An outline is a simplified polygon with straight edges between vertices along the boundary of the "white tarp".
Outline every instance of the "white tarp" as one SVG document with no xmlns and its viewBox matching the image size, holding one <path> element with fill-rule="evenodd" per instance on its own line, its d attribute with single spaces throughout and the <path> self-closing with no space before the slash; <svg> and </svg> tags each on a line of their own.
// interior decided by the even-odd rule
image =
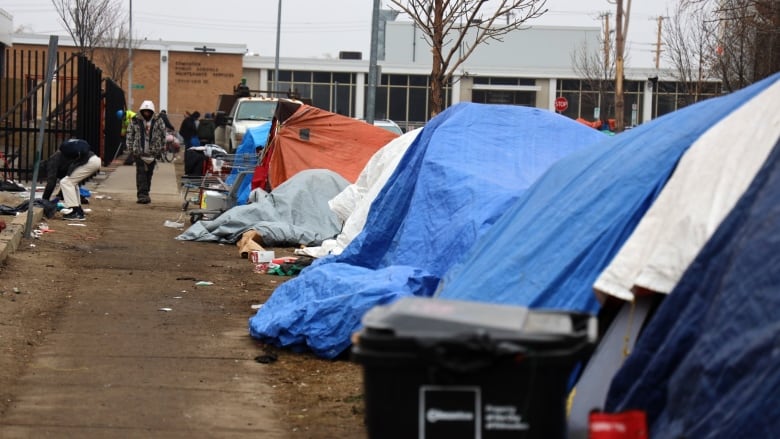
<svg viewBox="0 0 780 439">
<path fill-rule="evenodd" d="M 296 254 L 321 257 L 331 254 L 340 254 L 343 250 L 364 227 L 370 206 L 394 171 L 407 149 L 414 141 L 422 128 L 418 128 L 403 135 L 393 140 L 376 152 L 368 162 L 355 183 L 348 186 L 340 193 L 328 202 L 330 208 L 344 223 L 341 233 L 334 239 L 326 239 L 319 247 L 308 247 L 295 250 Z"/>
<path fill-rule="evenodd" d="M 624 300 L 633 300 L 633 291 L 646 290 L 668 294 L 675 286 L 688 266 L 746 189 L 764 162 L 780 135 L 780 81 L 730 114 L 699 138 L 683 156 L 669 181 L 619 252 L 597 279 L 594 285 L 595 292 L 615 296 Z M 755 123 L 759 114 L 761 123 Z"/>
</svg>

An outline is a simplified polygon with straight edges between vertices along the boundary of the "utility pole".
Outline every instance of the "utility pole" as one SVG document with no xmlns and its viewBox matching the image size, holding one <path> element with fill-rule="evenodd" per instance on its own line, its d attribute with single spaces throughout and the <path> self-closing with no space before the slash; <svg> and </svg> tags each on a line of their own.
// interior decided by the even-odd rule
<svg viewBox="0 0 780 439">
<path fill-rule="evenodd" d="M 616 0 L 617 7 L 616 18 L 616 68 L 615 91 L 615 109 L 616 131 L 621 133 L 624 129 L 624 99 L 623 86 L 624 64 L 624 45 L 625 36 L 623 2 L 623 0 Z"/>
<path fill-rule="evenodd" d="M 376 106 L 376 90 L 378 83 L 378 69 L 377 64 L 379 11 L 380 9 L 379 0 L 373 0 L 370 52 L 368 85 L 366 99 L 366 112 L 365 119 L 368 124 L 373 124 L 375 120 Z"/>
<path fill-rule="evenodd" d="M 655 68 L 659 70 L 660 64 L 661 46 L 662 36 L 661 38 L 662 30 L 662 24 L 664 17 L 662 16 L 658 16 L 657 21 L 658 19 L 657 30 L 656 55 L 655 60 Z"/>
<path fill-rule="evenodd" d="M 607 12 L 603 14 L 604 22 L 604 74 L 605 76 L 609 73 L 610 57 L 610 30 L 609 26 L 611 14 Z"/>
<path fill-rule="evenodd" d="M 280 45 L 280 36 L 281 18 L 281 14 L 282 0 L 278 0 L 277 17 L 276 40 L 275 52 L 274 75 L 274 84 L 273 91 L 281 91 L 279 84 L 279 67 Z"/>
</svg>

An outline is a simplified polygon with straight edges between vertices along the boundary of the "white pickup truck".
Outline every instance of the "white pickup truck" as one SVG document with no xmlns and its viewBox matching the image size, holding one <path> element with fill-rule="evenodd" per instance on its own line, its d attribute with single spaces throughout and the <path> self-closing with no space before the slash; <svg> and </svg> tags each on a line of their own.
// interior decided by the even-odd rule
<svg viewBox="0 0 780 439">
<path fill-rule="evenodd" d="M 236 100 L 231 110 L 226 119 L 225 134 L 227 141 L 227 150 L 232 153 L 242 143 L 244 135 L 248 128 L 257 126 L 267 121 L 272 121 L 279 98 L 263 97 L 241 97 Z"/>
</svg>

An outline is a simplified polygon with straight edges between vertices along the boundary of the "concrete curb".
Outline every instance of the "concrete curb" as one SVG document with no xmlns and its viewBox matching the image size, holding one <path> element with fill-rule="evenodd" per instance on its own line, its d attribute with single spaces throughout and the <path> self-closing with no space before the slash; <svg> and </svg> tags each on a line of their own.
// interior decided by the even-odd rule
<svg viewBox="0 0 780 439">
<path fill-rule="evenodd" d="M 0 233 L 0 264 L 4 264 L 8 256 L 15 252 L 21 243 L 23 237 L 27 219 L 27 211 L 15 216 L 0 216 L 0 219 L 6 223 L 7 228 Z M 33 208 L 33 226 L 39 223 L 43 217 L 43 209 L 39 208 Z"/>
</svg>

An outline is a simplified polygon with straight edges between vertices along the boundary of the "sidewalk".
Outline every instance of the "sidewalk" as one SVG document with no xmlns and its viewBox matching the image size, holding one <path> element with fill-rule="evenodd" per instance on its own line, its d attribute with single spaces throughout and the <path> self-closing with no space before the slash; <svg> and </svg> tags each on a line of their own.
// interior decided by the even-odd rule
<svg viewBox="0 0 780 439">
<path fill-rule="evenodd" d="M 102 168 L 99 174 L 84 186 L 91 191 L 104 192 L 123 201 L 134 202 L 136 197 L 135 174 L 136 170 L 135 166 L 123 165 L 123 157 L 119 157 L 107 166 Z M 154 203 L 177 203 L 181 204 L 183 200 L 180 192 L 175 169 L 176 163 L 158 163 L 154 173 L 150 195 Z M 0 219 L 6 223 L 7 227 L 0 234 L 0 264 L 4 262 L 8 256 L 18 248 L 24 235 L 27 219 L 27 213 L 15 216 L 1 215 Z M 33 214 L 33 229 L 43 218 L 42 209 L 35 208 Z"/>
<path fill-rule="evenodd" d="M 136 170 L 135 166 L 122 165 L 121 157 L 102 170 L 101 174 L 94 178 L 87 186 L 90 190 L 108 193 L 121 199 L 134 202 L 136 198 L 136 189 L 135 180 Z M 179 190 L 174 163 L 166 163 L 158 162 L 154 172 L 150 194 L 153 203 L 181 202 Z"/>
<path fill-rule="evenodd" d="M 181 213 L 175 164 L 161 163 L 154 174 L 150 204 L 135 204 L 135 167 L 120 164 L 113 164 L 86 186 L 93 192 L 85 222 L 76 223 L 54 219 L 46 221 L 53 231 L 36 240 L 23 240 L 19 251 L 10 256 L 0 281 L 7 292 L 0 296 L 0 345 L 5 346 L 0 375 L 0 438 L 74 437 L 81 438 L 230 438 L 261 437 L 271 439 L 290 437 L 291 428 L 281 423 L 274 397 L 278 392 L 273 368 L 253 360 L 261 351 L 247 331 L 247 319 L 255 312 L 249 306 L 259 300 L 264 279 L 253 273 L 249 260 L 240 258 L 236 246 L 174 240 L 180 231 L 163 225 Z"/>
</svg>

